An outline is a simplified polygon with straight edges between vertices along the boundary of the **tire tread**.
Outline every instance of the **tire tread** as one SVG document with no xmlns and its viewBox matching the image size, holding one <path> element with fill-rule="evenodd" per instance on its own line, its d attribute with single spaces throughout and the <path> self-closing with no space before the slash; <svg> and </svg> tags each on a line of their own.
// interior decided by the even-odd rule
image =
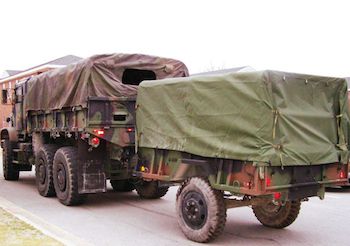
<svg viewBox="0 0 350 246">
<path fill-rule="evenodd" d="M 186 236 L 191 240 L 202 243 L 205 243 L 213 240 L 223 233 L 226 221 L 227 214 L 226 213 L 226 207 L 222 191 L 217 190 L 212 188 L 209 182 L 206 178 L 194 177 L 188 179 L 184 181 L 178 190 L 176 195 L 177 211 L 180 214 L 180 210 L 179 203 L 180 203 L 179 198 L 184 189 L 190 184 L 195 186 L 200 187 L 202 193 L 208 195 L 209 201 L 212 206 L 208 206 L 208 209 L 212 211 L 215 215 L 213 219 L 212 217 L 210 223 L 211 224 L 210 228 L 204 233 L 200 235 L 197 233 L 193 233 L 187 226 L 183 226 L 179 221 L 179 225 Z M 179 220 L 181 221 L 181 216 L 178 216 Z"/>
<path fill-rule="evenodd" d="M 83 195 L 79 194 L 78 187 L 78 171 L 77 167 L 76 162 L 78 155 L 77 148 L 69 146 L 70 147 L 62 147 L 56 152 L 54 160 L 55 159 L 56 159 L 58 155 L 63 155 L 63 156 L 66 161 L 67 166 L 66 175 L 70 176 L 65 178 L 70 181 L 70 183 L 67 188 L 69 187 L 68 195 L 66 199 L 62 200 L 63 199 L 59 199 L 62 204 L 69 206 L 73 206 L 81 204 L 85 199 L 85 195 Z"/>
<path fill-rule="evenodd" d="M 9 139 L 4 139 L 3 160 L 3 175 L 5 180 L 10 181 L 17 181 L 19 178 L 19 174 L 20 172 L 16 168 L 12 162 L 12 153 L 8 153 L 11 152 L 12 152 L 12 144 Z"/>
<path fill-rule="evenodd" d="M 284 228 L 290 225 L 295 221 L 299 214 L 300 210 L 301 204 L 300 200 L 296 201 L 292 201 L 286 203 L 288 203 L 284 209 L 288 209 L 281 216 L 275 217 L 276 218 L 266 216 L 261 210 L 262 208 L 259 206 L 253 206 L 253 211 L 255 216 L 261 224 L 262 224 L 267 227 L 273 228 L 280 229 Z"/>
<path fill-rule="evenodd" d="M 138 194 L 141 198 L 148 199 L 157 199 L 163 197 L 168 191 L 169 187 L 159 187 L 158 182 L 159 181 L 144 181 L 143 184 L 136 185 L 136 190 Z"/>
<path fill-rule="evenodd" d="M 40 195 L 44 196 L 45 197 L 52 197 L 56 195 L 53 179 L 53 163 L 55 152 L 57 151 L 58 147 L 59 146 L 54 145 L 50 145 L 46 144 L 48 145 L 43 145 L 39 151 L 43 151 L 43 153 L 47 160 L 46 159 L 47 162 L 49 174 L 48 175 L 49 179 L 48 184 L 48 188 L 46 191 L 42 192 L 39 191 Z M 36 159 L 36 172 L 37 170 L 37 164 L 39 160 Z"/>
</svg>

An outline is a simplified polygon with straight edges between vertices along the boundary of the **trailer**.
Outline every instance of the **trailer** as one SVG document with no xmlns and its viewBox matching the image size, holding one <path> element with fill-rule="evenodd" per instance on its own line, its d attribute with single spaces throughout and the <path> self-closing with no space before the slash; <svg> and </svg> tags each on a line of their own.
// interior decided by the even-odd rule
<svg viewBox="0 0 350 246">
<path fill-rule="evenodd" d="M 136 106 L 137 146 L 138 161 L 134 175 L 145 180 L 177 183 L 181 185 L 177 193 L 176 204 L 178 223 L 184 234 L 190 239 L 197 242 L 207 242 L 214 239 L 223 232 L 228 208 L 251 206 L 256 217 L 265 226 L 275 228 L 283 228 L 293 223 L 299 214 L 301 203 L 315 196 L 323 199 L 325 195 L 325 187 L 329 185 L 344 185 L 348 182 L 349 134 L 349 121 L 347 97 L 347 86 L 344 79 L 297 74 L 266 70 L 254 72 L 229 73 L 141 82 L 139 87 Z"/>
</svg>

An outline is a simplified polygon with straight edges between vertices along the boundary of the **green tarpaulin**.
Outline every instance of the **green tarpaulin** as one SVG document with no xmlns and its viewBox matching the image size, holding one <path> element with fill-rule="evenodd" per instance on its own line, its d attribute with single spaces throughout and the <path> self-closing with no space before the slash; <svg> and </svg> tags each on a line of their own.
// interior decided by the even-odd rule
<svg viewBox="0 0 350 246">
<path fill-rule="evenodd" d="M 144 147 L 182 151 L 206 157 L 234 159 L 259 162 L 274 165 L 291 165 L 320 164 L 331 163 L 340 161 L 346 164 L 348 157 L 348 129 L 349 119 L 347 111 L 347 85 L 345 79 L 315 76 L 272 71 L 260 71 L 258 72 L 232 73 L 218 75 L 168 79 L 155 81 L 143 81 L 139 87 L 137 101 L 137 117 L 138 147 Z"/>
</svg>

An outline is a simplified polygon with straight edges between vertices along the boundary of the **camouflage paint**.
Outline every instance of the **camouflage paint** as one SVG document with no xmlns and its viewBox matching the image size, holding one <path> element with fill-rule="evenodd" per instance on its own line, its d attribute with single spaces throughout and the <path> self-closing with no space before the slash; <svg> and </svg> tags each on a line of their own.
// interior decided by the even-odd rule
<svg viewBox="0 0 350 246">
<path fill-rule="evenodd" d="M 16 104 L 14 108 L 15 118 L 15 128 L 2 130 L 3 139 L 9 136 L 8 132 L 15 132 L 15 140 L 18 150 L 16 162 L 24 165 L 33 164 L 34 154 L 32 147 L 38 148 L 43 144 L 56 144 L 60 146 L 70 145 L 78 147 L 79 187 L 79 193 L 92 193 L 106 191 L 105 178 L 120 180 L 131 178 L 133 169 L 130 158 L 134 155 L 135 133 L 135 104 L 138 85 L 127 84 L 123 82 L 124 72 L 128 69 L 134 70 L 151 71 L 159 79 L 180 76 L 188 76 L 188 70 L 182 62 L 173 59 L 137 54 L 111 54 L 107 55 L 97 55 L 83 60 L 77 63 L 36 76 L 17 86 L 16 91 L 17 95 Z M 96 136 L 100 142 L 97 146 L 93 146 L 92 141 Z M 21 144 L 17 143 L 17 136 L 21 136 Z M 131 79 L 142 79 L 142 74 Z M 103 134 L 96 134 L 96 130 L 103 131 Z M 25 146 L 25 151 L 20 146 Z"/>
<path fill-rule="evenodd" d="M 180 183 L 189 178 L 199 176 L 208 178 L 213 188 L 241 195 L 258 196 L 272 195 L 276 192 L 282 192 L 285 200 L 289 200 L 301 199 L 313 196 L 318 196 L 323 199 L 325 186 L 330 184 L 337 185 L 343 185 L 347 183 L 348 164 L 334 163 L 319 165 L 288 166 L 283 168 L 279 167 L 268 166 L 263 163 L 258 163 L 218 158 L 207 158 L 189 154 L 184 152 L 152 149 L 148 148 L 140 148 L 138 153 L 139 157 L 139 161 L 136 168 L 136 175 L 145 179 Z"/>
</svg>

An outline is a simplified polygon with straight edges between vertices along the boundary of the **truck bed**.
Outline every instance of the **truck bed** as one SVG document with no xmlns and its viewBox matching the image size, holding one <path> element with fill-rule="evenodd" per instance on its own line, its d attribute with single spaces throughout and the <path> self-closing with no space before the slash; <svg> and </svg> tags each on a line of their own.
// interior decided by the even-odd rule
<svg viewBox="0 0 350 246">
<path fill-rule="evenodd" d="M 103 129 L 104 133 L 101 138 L 122 146 L 134 144 L 135 104 L 135 98 L 129 98 L 123 97 L 119 98 L 97 97 L 89 97 L 87 103 L 88 107 L 86 108 L 79 107 L 63 108 L 62 110 L 42 111 L 43 110 L 37 111 L 32 110 L 28 112 L 27 129 L 28 132 L 50 132 L 51 137 L 55 138 L 63 134 L 67 135 L 72 134 L 83 133 L 96 134 L 95 130 Z"/>
</svg>

